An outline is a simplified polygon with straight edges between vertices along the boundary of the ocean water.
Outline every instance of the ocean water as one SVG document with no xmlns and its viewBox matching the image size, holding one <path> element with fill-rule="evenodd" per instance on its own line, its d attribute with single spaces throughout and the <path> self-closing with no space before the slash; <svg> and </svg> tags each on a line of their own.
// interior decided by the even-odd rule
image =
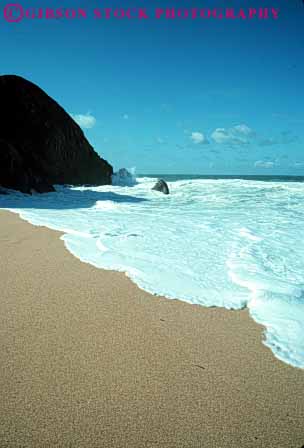
<svg viewBox="0 0 304 448">
<path fill-rule="evenodd" d="M 168 197 L 151 189 L 156 181 L 156 177 L 139 177 L 134 186 L 72 187 L 58 187 L 55 193 L 28 196 L 18 193 L 0 197 L 0 208 L 9 209 L 34 225 L 42 225 L 64 232 L 63 240 L 69 251 L 83 261 L 100 268 L 123 271 L 140 287 L 149 292 L 204 306 L 224 307 L 232 310 L 247 307 L 253 319 L 265 326 L 264 344 L 269 347 L 278 359 L 304 369 L 304 178 L 282 177 L 248 177 L 244 178 L 201 176 L 166 176 L 171 193 Z"/>
</svg>

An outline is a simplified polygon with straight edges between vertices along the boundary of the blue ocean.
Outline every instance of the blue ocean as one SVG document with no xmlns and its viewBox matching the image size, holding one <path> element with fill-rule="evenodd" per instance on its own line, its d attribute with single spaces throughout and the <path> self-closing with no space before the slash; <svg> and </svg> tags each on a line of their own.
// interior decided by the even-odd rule
<svg viewBox="0 0 304 448">
<path fill-rule="evenodd" d="M 247 307 L 251 317 L 265 328 L 263 343 L 281 360 L 296 367 L 304 368 L 304 177 L 271 176 L 169 176 L 156 174 L 155 176 L 140 176 L 128 185 L 118 185 L 97 187 L 56 187 L 56 192 L 42 195 L 36 194 L 30 196 L 17 193 L 0 196 L 0 207 L 17 213 L 24 219 L 35 225 L 46 226 L 64 233 L 63 240 L 68 250 L 81 260 L 100 268 L 125 272 L 141 288 L 152 293 L 204 306 L 224 307 L 233 310 Z M 165 179 L 170 187 L 170 196 L 151 190 L 159 176 Z"/>
</svg>

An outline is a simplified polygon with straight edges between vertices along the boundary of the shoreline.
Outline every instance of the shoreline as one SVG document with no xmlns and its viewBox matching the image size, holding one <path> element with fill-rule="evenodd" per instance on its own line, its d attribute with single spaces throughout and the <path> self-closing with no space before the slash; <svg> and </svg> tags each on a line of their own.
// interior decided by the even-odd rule
<svg viewBox="0 0 304 448">
<path fill-rule="evenodd" d="M 74 447 L 242 447 L 301 447 L 304 443 L 304 371 L 280 362 L 262 342 L 263 327 L 253 321 L 246 310 L 233 311 L 214 307 L 209 308 L 152 295 L 140 289 L 123 273 L 98 269 L 73 257 L 59 238 L 62 233 L 42 227 L 36 227 L 23 220 L 15 213 L 0 210 L 0 276 L 2 283 L 0 318 L 0 367 L 0 447 L 39 447 L 43 446 Z"/>
</svg>

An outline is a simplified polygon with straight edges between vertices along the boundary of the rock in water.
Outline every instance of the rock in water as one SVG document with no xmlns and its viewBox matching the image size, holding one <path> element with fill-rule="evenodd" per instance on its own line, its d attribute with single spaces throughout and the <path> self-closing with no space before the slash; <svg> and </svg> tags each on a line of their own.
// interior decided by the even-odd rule
<svg viewBox="0 0 304 448">
<path fill-rule="evenodd" d="M 33 190 L 43 193 L 54 190 L 53 184 L 71 184 L 78 185 L 83 184 L 100 185 L 111 184 L 112 166 L 98 155 L 86 139 L 81 129 L 65 110 L 36 85 L 18 76 L 10 75 L 0 76 L 0 94 L 1 108 L 0 131 L 0 186 L 18 190 L 28 194 Z"/>
<path fill-rule="evenodd" d="M 167 195 L 168 193 L 169 195 L 169 189 L 167 184 L 163 179 L 159 179 L 152 189 L 163 193 Z"/>
</svg>

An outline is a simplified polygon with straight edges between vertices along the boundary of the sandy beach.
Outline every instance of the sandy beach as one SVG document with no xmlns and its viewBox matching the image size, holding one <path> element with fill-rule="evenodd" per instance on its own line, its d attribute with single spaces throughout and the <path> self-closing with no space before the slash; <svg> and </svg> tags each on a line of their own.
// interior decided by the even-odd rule
<svg viewBox="0 0 304 448">
<path fill-rule="evenodd" d="M 256 447 L 301 448 L 304 444 L 304 372 L 280 362 L 262 343 L 263 329 L 250 318 L 246 310 L 238 311 L 201 307 L 150 295 L 137 287 L 122 273 L 99 270 L 78 260 L 66 250 L 58 232 L 30 225 L 12 213 L 0 211 L 0 276 L 1 280 L 0 309 L 0 447 L 68 447 L 116 447 L 194 447 L 218 448 Z"/>
</svg>

